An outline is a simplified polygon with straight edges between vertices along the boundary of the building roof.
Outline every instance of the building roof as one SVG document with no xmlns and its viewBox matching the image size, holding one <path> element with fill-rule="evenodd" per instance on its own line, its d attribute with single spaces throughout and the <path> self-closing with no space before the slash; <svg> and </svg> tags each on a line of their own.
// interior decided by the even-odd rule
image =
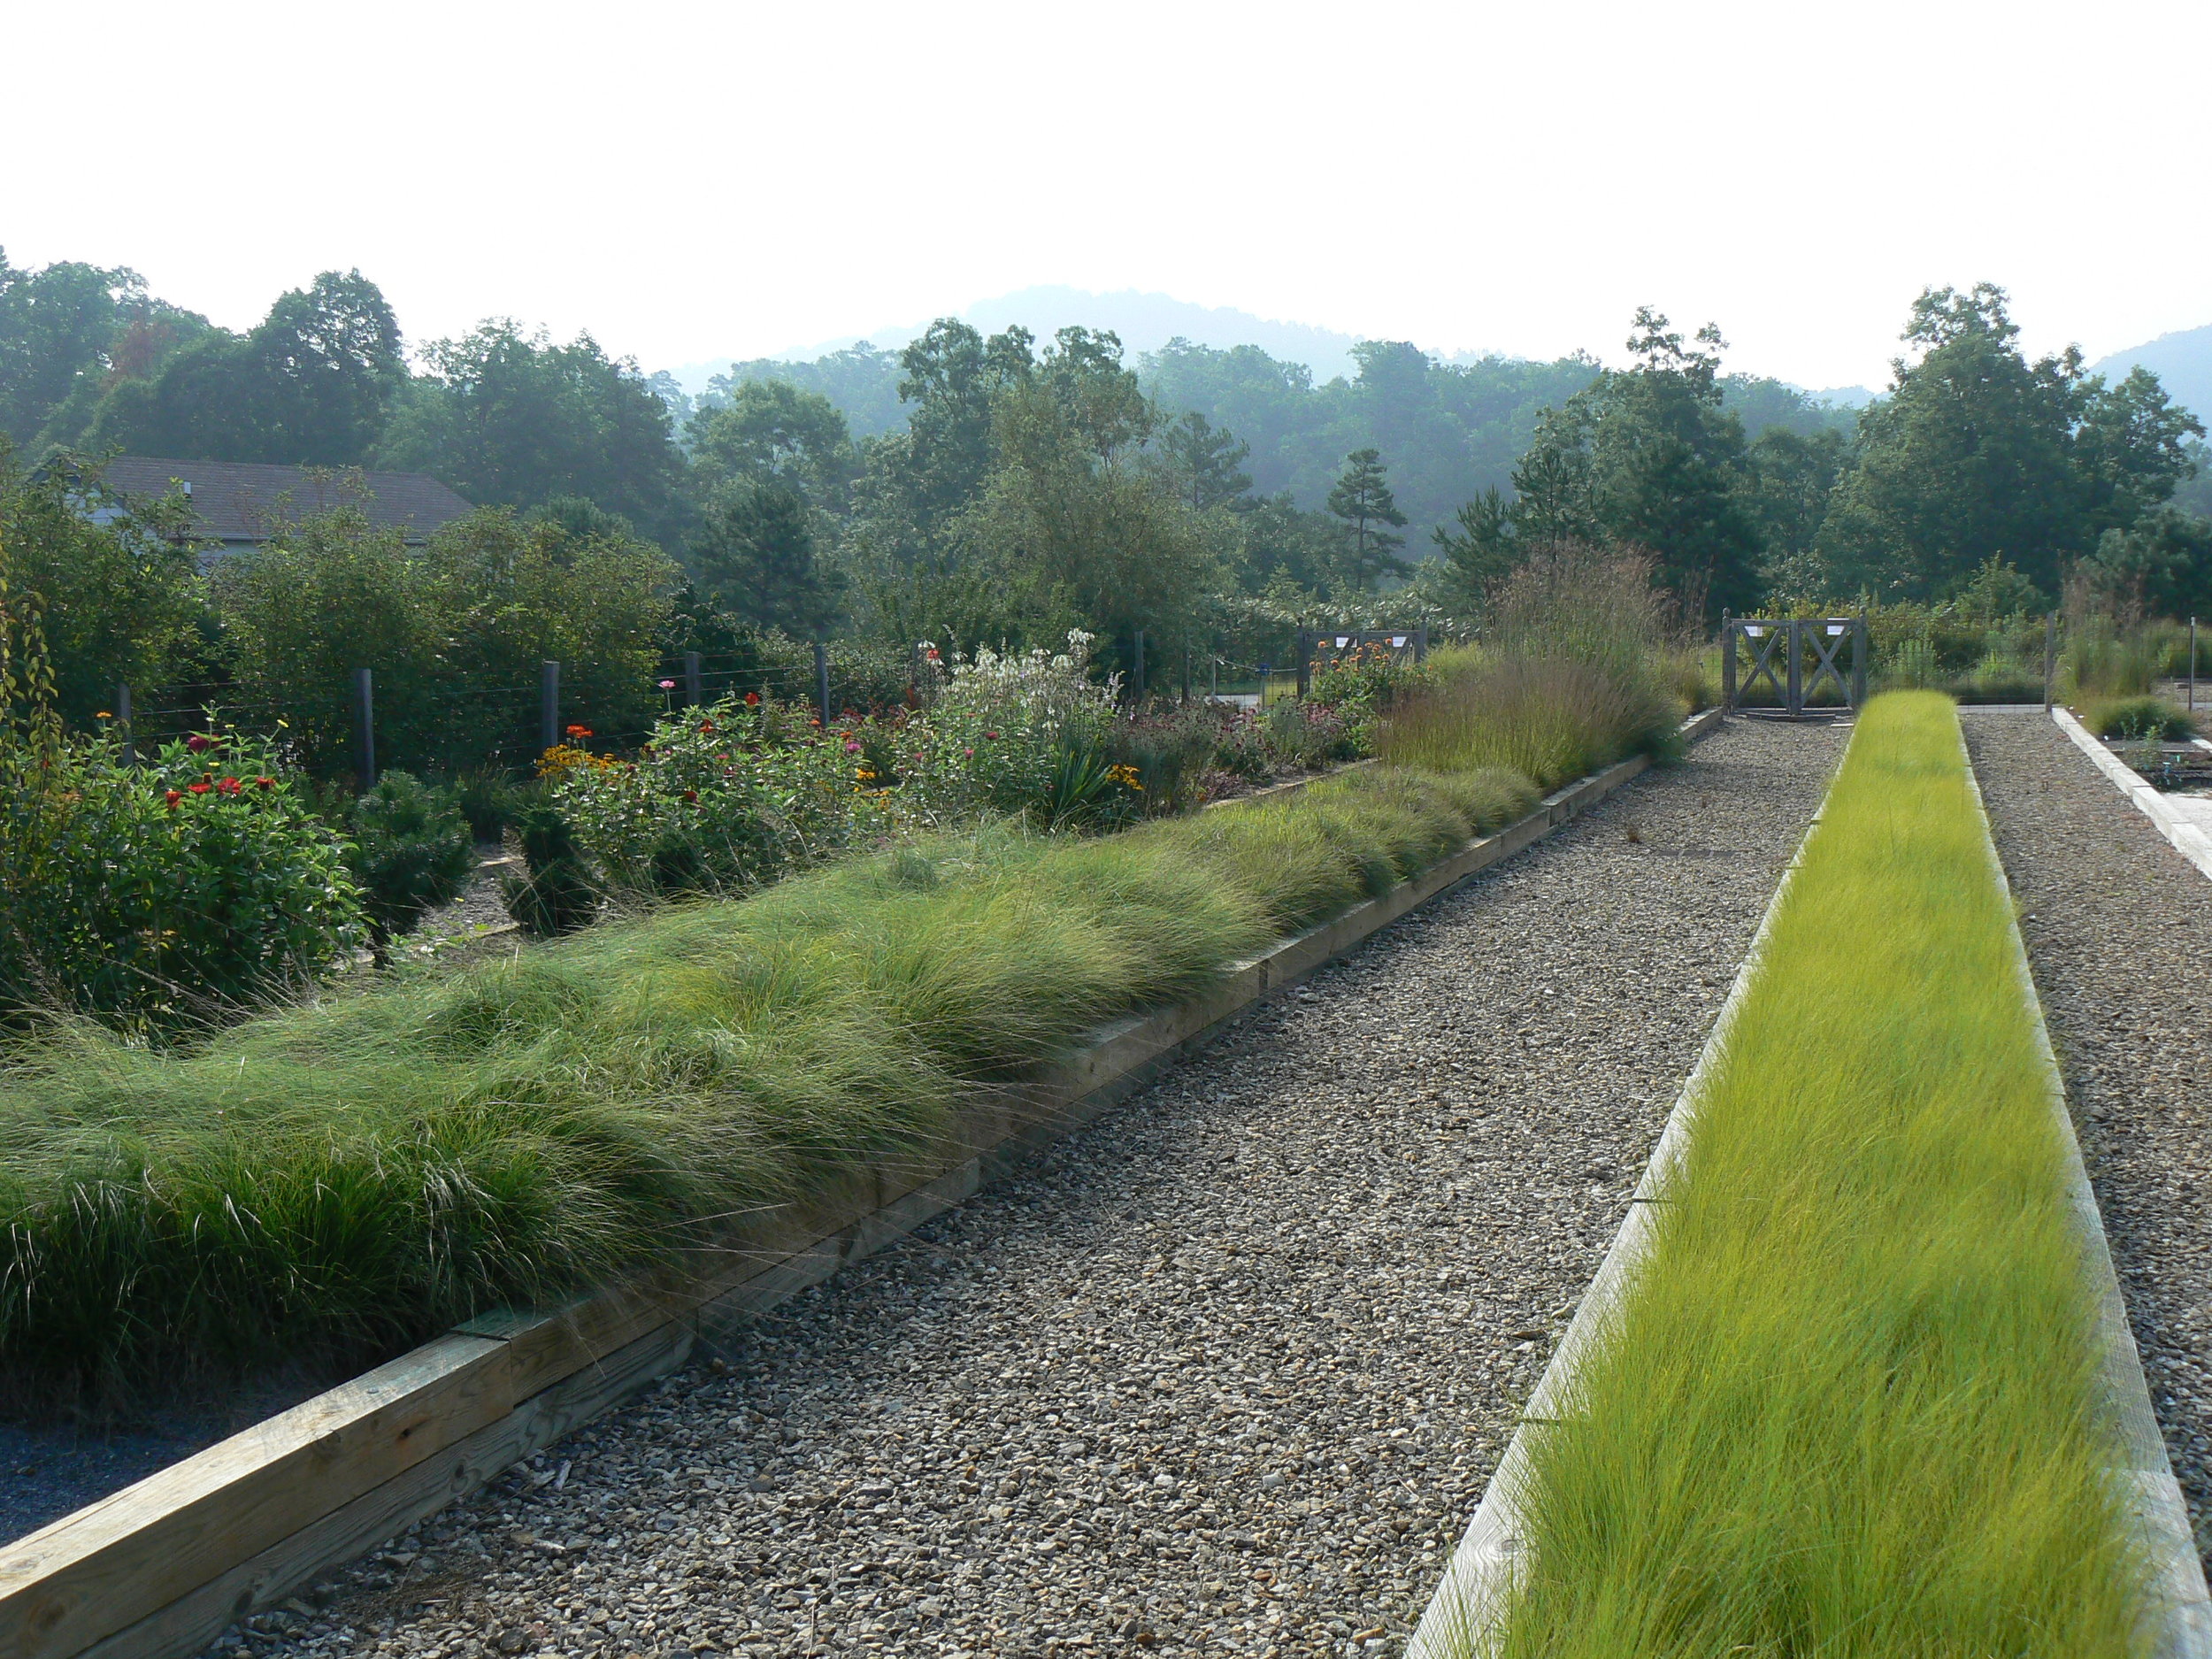
<svg viewBox="0 0 2212 1659">
<path fill-rule="evenodd" d="M 121 456 L 110 460 L 104 470 L 106 485 L 126 497 L 158 498 L 177 483 L 188 486 L 200 537 L 231 544 L 257 544 L 269 539 L 272 523 L 358 502 L 373 527 L 399 527 L 410 541 L 420 541 L 444 524 L 472 511 L 471 504 L 446 486 L 426 474 Z"/>
</svg>

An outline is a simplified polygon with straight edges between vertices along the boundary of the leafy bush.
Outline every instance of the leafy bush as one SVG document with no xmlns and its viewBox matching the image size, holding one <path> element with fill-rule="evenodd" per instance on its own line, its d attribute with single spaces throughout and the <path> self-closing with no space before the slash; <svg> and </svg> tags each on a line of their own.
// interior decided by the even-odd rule
<svg viewBox="0 0 2212 1659">
<path fill-rule="evenodd" d="M 522 781 L 503 767 L 488 765 L 465 769 L 455 777 L 450 788 L 454 801 L 477 841 L 496 841 L 520 813 L 541 796 L 542 791 L 534 783 Z"/>
<path fill-rule="evenodd" d="M 362 906 L 340 841 L 290 787 L 266 746 L 238 737 L 198 736 L 166 746 L 150 766 L 127 767 L 112 734 L 66 744 L 56 733 L 42 739 L 19 728 L 0 733 L 0 1006 L 76 1011 L 150 1030 L 171 1030 L 229 1017 L 311 981 L 342 961 L 362 938 Z"/>
<path fill-rule="evenodd" d="M 643 897 L 684 891 L 740 891 L 873 841 L 895 823 L 895 802 L 882 771 L 895 745 L 894 729 L 865 719 L 824 733 L 811 716 L 754 693 L 661 720 L 634 763 L 565 745 L 543 758 L 553 805 L 600 886 L 616 896 Z"/>
<path fill-rule="evenodd" d="M 374 949 L 380 959 L 390 938 L 411 931 L 426 912 L 453 902 L 474 870 L 474 845 L 471 831 L 449 796 L 429 788 L 405 772 L 384 772 L 374 787 L 354 803 L 350 815 L 353 842 L 348 856 L 349 865 L 362 892 Z"/>
<path fill-rule="evenodd" d="M 2092 732 L 2101 738 L 2139 741 L 2182 741 L 2199 733 L 2198 721 L 2186 711 L 2161 698 L 2146 695 L 2100 701 L 2088 705 L 2082 722 Z"/>
</svg>

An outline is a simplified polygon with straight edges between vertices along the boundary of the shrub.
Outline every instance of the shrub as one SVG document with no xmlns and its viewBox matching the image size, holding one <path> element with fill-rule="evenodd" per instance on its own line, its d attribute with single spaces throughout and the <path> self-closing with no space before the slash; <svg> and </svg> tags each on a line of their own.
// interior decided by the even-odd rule
<svg viewBox="0 0 2212 1659">
<path fill-rule="evenodd" d="M 349 818 L 353 839 L 347 860 L 363 895 L 374 950 L 381 961 L 390 938 L 411 931 L 426 913 L 456 899 L 474 869 L 474 844 L 470 830 L 450 797 L 427 787 L 405 772 L 384 772 L 374 787 L 354 803 Z"/>
<path fill-rule="evenodd" d="M 588 925 L 599 912 L 604 896 L 565 820 L 555 806 L 541 802 L 523 809 L 514 823 L 525 864 L 526 875 L 503 877 L 503 898 L 509 915 L 534 937 L 544 938 L 573 932 Z"/>
<path fill-rule="evenodd" d="M 520 780 L 503 767 L 488 765 L 464 770 L 454 778 L 451 787 L 454 801 L 476 841 L 497 841 L 518 816 L 543 793 L 534 783 Z"/>
<path fill-rule="evenodd" d="M 2156 696 L 2138 695 L 2115 698 L 2092 703 L 2084 714 L 2083 724 L 2099 737 L 2121 740 L 2181 741 L 2198 734 L 2197 719 L 2183 710 Z"/>
<path fill-rule="evenodd" d="M 340 841 L 296 793 L 265 746 L 235 736 L 203 735 L 167 745 L 151 765 L 127 767 L 111 734 L 74 743 L 37 741 L 17 731 L 0 733 L 0 1003 L 18 1012 L 36 1008 L 81 1012 L 148 1030 L 173 1030 L 231 1017 L 312 980 L 342 962 L 362 938 L 362 908 Z"/>
</svg>

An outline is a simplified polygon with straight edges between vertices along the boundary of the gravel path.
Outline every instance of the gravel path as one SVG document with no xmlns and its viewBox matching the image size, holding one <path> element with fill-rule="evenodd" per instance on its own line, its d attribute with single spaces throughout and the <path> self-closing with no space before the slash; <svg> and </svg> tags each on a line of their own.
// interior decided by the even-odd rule
<svg viewBox="0 0 2212 1659">
<path fill-rule="evenodd" d="M 1541 845 L 1402 923 L 1160 1080 L 1012 1182 L 785 1309 L 717 1363 L 698 1365 L 221 1649 L 231 1653 L 729 1655 L 1340 1654 L 1394 1649 L 1423 1607 L 1525 1399 L 1617 1224 L 1628 1194 L 1841 746 L 1839 731 L 1736 724 Z"/>
<path fill-rule="evenodd" d="M 2057 728 L 2040 716 L 1968 716 L 1964 726 L 2007 872 L 2023 909 L 2022 924 L 2166 1443 L 2191 1509 L 2200 1554 L 2212 1543 L 2212 887 Z"/>
</svg>

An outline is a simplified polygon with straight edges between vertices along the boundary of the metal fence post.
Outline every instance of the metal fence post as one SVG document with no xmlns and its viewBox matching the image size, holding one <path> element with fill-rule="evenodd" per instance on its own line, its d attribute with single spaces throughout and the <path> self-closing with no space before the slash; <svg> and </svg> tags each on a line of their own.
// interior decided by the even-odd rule
<svg viewBox="0 0 2212 1659">
<path fill-rule="evenodd" d="M 1315 638 L 1310 630 L 1299 630 L 1296 641 L 1296 695 L 1302 702 L 1307 697 L 1310 682 L 1310 659 Z M 1263 702 L 1265 689 L 1263 686 Z"/>
<path fill-rule="evenodd" d="M 1428 641 L 1428 627 L 1426 624 L 1422 624 L 1417 627 L 1415 637 L 1415 658 L 1417 665 L 1425 664 Z"/>
<path fill-rule="evenodd" d="M 541 662 L 541 750 L 549 750 L 559 743 L 562 735 L 559 713 L 559 694 L 560 665 L 557 661 L 548 659 Z"/>
<path fill-rule="evenodd" d="M 2187 707 L 2191 713 L 2194 710 L 2198 668 L 2197 619 L 2193 614 L 2190 619 L 2190 663 Z M 124 688 L 127 706 L 127 688 Z"/>
<path fill-rule="evenodd" d="M 1853 618 L 1851 705 L 1855 710 L 1862 709 L 1866 702 L 1866 662 L 1867 629 L 1864 617 Z"/>
<path fill-rule="evenodd" d="M 374 787 L 377 775 L 374 739 L 373 671 L 365 666 L 355 670 L 356 706 L 358 726 L 361 787 L 363 794 Z"/>
<path fill-rule="evenodd" d="M 829 670 L 826 643 L 818 639 L 813 643 L 813 657 L 816 687 L 816 697 L 822 726 L 826 729 L 831 725 L 832 718 Z"/>
<path fill-rule="evenodd" d="M 697 707 L 704 703 L 700 652 L 687 651 L 684 653 L 683 668 L 687 706 Z"/>
<path fill-rule="evenodd" d="M 131 691 L 129 686 L 126 683 L 118 685 L 116 695 L 115 721 L 121 738 L 121 756 L 124 765 L 134 768 L 138 763 L 133 726 Z"/>
<path fill-rule="evenodd" d="M 2056 612 L 2047 614 L 2046 635 L 2044 657 L 2043 712 L 2047 716 L 2052 709 L 2055 661 L 2055 637 Z"/>
<path fill-rule="evenodd" d="M 1724 609 L 1721 634 L 1721 705 L 1724 714 L 1732 711 L 1736 702 L 1735 624 L 1731 612 Z"/>
<path fill-rule="evenodd" d="M 1786 647 L 1789 653 L 1787 683 L 1788 716 L 1793 719 L 1801 718 L 1802 712 L 1801 646 L 1803 625 L 1801 619 L 1792 618 L 1786 625 Z"/>
</svg>

